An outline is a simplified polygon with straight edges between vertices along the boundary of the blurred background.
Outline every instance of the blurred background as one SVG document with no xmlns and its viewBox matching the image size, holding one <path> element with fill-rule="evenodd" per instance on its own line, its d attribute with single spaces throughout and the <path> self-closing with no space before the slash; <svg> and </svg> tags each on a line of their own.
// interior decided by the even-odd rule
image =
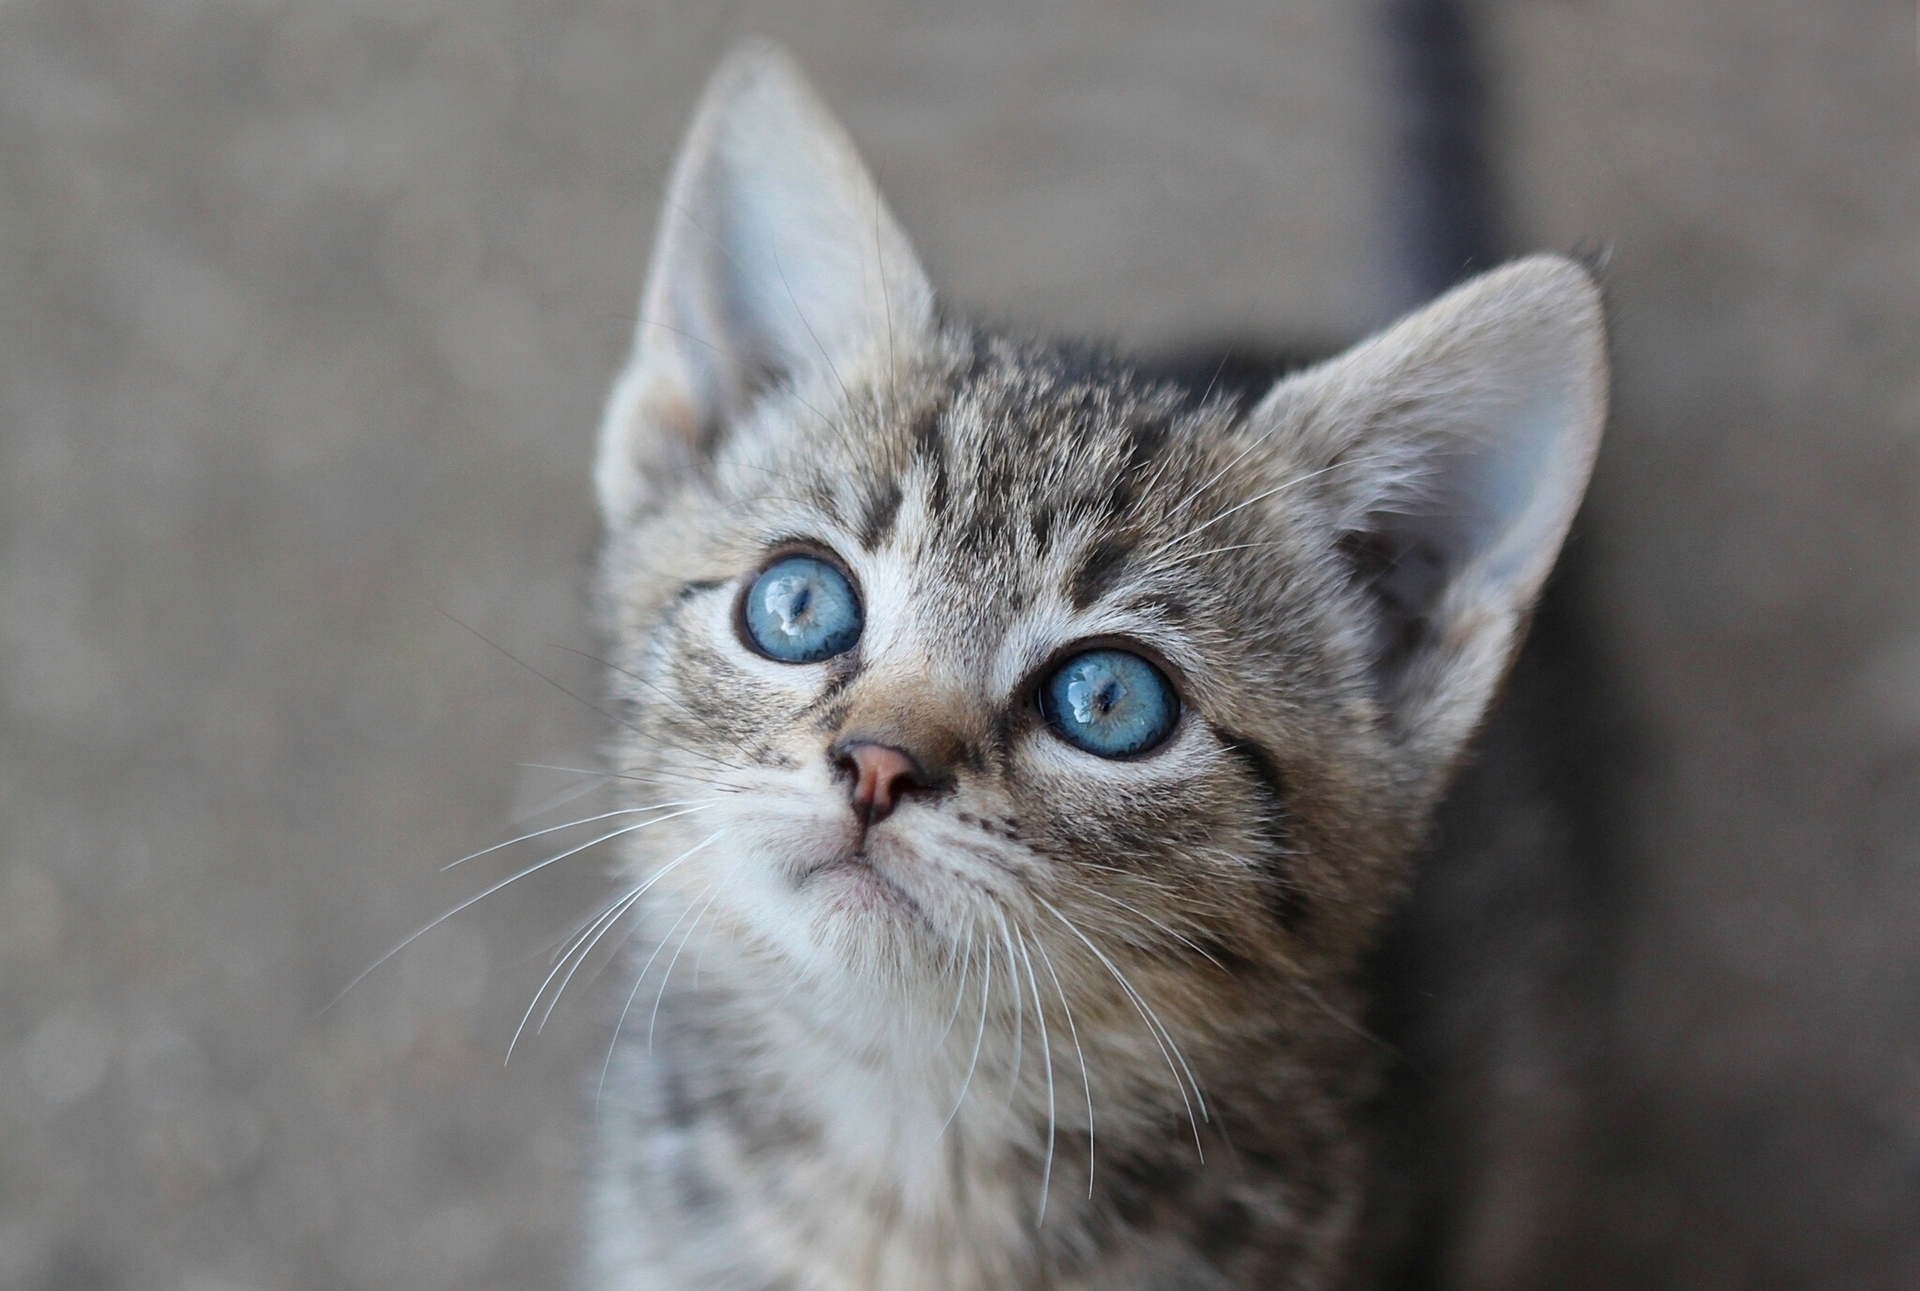
<svg viewBox="0 0 1920 1291">
<path fill-rule="evenodd" d="M 507 1048 L 560 936 L 600 889 L 587 855 L 484 900 L 410 945 L 323 1013 L 329 999 L 402 936 L 539 855 L 513 849 L 440 871 L 558 803 L 597 756 L 596 680 L 583 600 L 596 528 L 586 477 L 600 398 L 627 344 L 660 182 L 695 94 L 724 47 L 750 31 L 788 41 L 857 137 L 948 299 L 993 320 L 1161 349 L 1221 336 L 1315 345 L 1352 339 L 1494 252 L 1608 248 L 1618 374 L 1616 417 L 1578 539 L 1580 620 L 1610 725 L 1605 853 L 1567 889 L 1581 894 L 1502 966 L 1512 1008 L 1491 1019 L 1468 1155 L 1434 1275 L 1444 1287 L 1912 1287 L 1920 1284 L 1920 87 L 1913 8 L 1874 0 L 1219 0 L 1215 3 L 529 0 L 0 0 L 0 1288 L 42 1291 L 563 1287 L 576 1241 L 577 1173 L 613 981 L 571 986 L 544 1031 Z"/>
</svg>

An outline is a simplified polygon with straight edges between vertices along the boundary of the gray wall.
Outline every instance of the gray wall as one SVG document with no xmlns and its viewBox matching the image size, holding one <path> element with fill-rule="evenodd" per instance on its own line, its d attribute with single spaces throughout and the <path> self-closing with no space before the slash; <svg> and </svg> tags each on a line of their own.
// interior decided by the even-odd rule
<svg viewBox="0 0 1920 1291">
<path fill-rule="evenodd" d="M 522 763 L 591 766 L 601 719 L 474 634 L 590 697 L 582 594 L 595 527 L 585 480 L 599 396 L 626 343 L 657 188 L 692 95 L 733 34 L 786 38 L 841 110 L 950 297 L 999 319 L 1153 345 L 1194 333 L 1345 337 L 1404 304 L 1391 254 L 1392 124 L 1373 12 L 1334 0 L 1196 5 L 665 4 L 480 0 L 7 0 L 0 4 L 0 1288 L 510 1288 L 559 1285 L 573 1239 L 578 1141 L 614 977 L 571 989 L 546 1030 L 500 1061 L 547 964 L 539 951 L 591 907 L 600 871 L 584 856 L 486 900 L 415 944 L 322 1014 L 329 996 L 412 928 L 544 854 L 524 848 L 439 873 L 570 782 Z M 1920 1257 L 1920 584 L 1916 579 L 1919 74 L 1908 7 L 1711 0 L 1481 0 L 1501 180 L 1518 246 L 1612 242 L 1621 405 L 1589 518 L 1601 651 L 1634 741 L 1618 859 L 1590 951 L 1591 986 L 1540 1064 L 1501 1083 L 1452 1276 L 1462 1286 L 1911 1286 Z"/>
</svg>

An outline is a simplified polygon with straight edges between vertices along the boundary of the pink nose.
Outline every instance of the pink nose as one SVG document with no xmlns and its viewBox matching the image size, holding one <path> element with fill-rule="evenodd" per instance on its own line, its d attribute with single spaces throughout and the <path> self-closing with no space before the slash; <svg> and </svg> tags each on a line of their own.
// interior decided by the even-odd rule
<svg viewBox="0 0 1920 1291">
<path fill-rule="evenodd" d="M 903 794 L 922 783 L 914 758 L 902 750 L 888 745 L 871 742 L 852 742 L 837 749 L 838 761 L 852 773 L 850 800 L 854 813 L 864 827 L 876 824 L 890 814 Z"/>
</svg>

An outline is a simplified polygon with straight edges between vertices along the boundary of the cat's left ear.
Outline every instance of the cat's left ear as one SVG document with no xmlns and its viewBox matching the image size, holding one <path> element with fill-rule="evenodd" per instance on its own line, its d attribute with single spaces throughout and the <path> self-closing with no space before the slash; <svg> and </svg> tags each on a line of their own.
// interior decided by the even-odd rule
<svg viewBox="0 0 1920 1291">
<path fill-rule="evenodd" d="M 1591 274 L 1567 258 L 1541 255 L 1522 260 L 1469 281 L 1350 353 L 1278 386 L 1255 412 L 1301 455 L 1292 464 L 1331 507 L 1333 558 L 1362 595 L 1373 677 L 1401 739 L 1437 774 L 1442 773 L 1482 719 L 1536 598 L 1556 559 L 1589 478 L 1607 410 L 1607 370 L 1601 297 Z"/>
<path fill-rule="evenodd" d="M 609 396 L 595 475 L 603 512 L 615 524 L 659 505 L 769 387 L 790 386 L 816 407 L 874 375 L 875 368 L 922 345 L 933 329 L 933 294 L 923 269 L 850 140 L 783 49 L 756 40 L 736 48 L 716 70 L 688 130 L 663 205 L 630 364 Z"/>
</svg>

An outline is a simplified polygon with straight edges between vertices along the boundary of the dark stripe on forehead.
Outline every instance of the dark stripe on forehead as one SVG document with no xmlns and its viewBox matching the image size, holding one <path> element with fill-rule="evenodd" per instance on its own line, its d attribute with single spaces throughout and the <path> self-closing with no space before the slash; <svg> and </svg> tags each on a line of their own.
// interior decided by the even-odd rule
<svg viewBox="0 0 1920 1291">
<path fill-rule="evenodd" d="M 1055 514 L 1052 507 L 1044 504 L 1038 504 L 1031 513 L 1029 520 L 1030 531 L 1036 548 L 1044 552 L 1049 542 L 1055 521 Z"/>
<path fill-rule="evenodd" d="M 903 497 L 899 480 L 889 480 L 885 485 L 870 494 L 864 508 L 858 537 L 863 549 L 871 553 L 891 534 Z"/>
<path fill-rule="evenodd" d="M 1144 479 L 1154 460 L 1168 443 L 1170 424 L 1161 417 L 1146 417 L 1129 423 L 1126 429 L 1126 455 L 1103 502 L 1105 513 L 1110 520 L 1119 520 L 1131 512 L 1139 500 Z"/>
<path fill-rule="evenodd" d="M 1104 540 L 1096 543 L 1082 554 L 1079 566 L 1070 580 L 1068 590 L 1074 606 L 1083 612 L 1111 590 L 1125 572 L 1130 556 L 1130 547 L 1116 540 Z"/>
<path fill-rule="evenodd" d="M 929 480 L 927 503 L 929 513 L 936 517 L 944 514 L 947 508 L 949 492 L 947 452 L 943 421 L 945 408 L 940 405 L 923 410 L 913 423 L 911 449 L 914 460 L 928 472 Z"/>
<path fill-rule="evenodd" d="M 1165 418 L 1153 417 L 1134 423 L 1129 429 L 1129 444 L 1125 470 L 1129 476 L 1137 475 L 1149 467 L 1165 446 L 1170 436 L 1170 422 Z"/>
</svg>

